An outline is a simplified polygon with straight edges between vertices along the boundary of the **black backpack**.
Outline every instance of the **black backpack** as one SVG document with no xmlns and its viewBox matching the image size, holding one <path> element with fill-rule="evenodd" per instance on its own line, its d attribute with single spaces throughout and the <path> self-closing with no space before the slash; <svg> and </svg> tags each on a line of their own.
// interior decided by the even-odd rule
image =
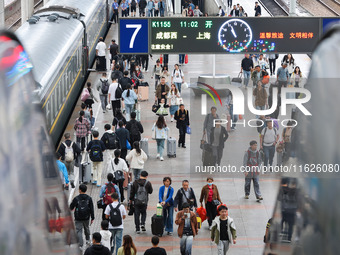
<svg viewBox="0 0 340 255">
<path fill-rule="evenodd" d="M 78 201 L 75 213 L 76 213 L 76 216 L 77 220 L 88 220 L 90 218 L 90 214 L 91 212 L 89 202 L 89 198 L 87 197 L 83 199 L 80 199 L 78 196 Z"/>
<path fill-rule="evenodd" d="M 120 99 L 122 96 L 123 91 L 120 85 L 118 85 L 116 90 L 115 93 L 115 97 L 116 99 Z"/>
<path fill-rule="evenodd" d="M 129 84 L 130 85 L 132 86 L 132 82 L 130 78 L 128 77 L 123 77 L 120 82 L 121 88 L 122 86 L 123 91 L 127 89 Z"/>
<path fill-rule="evenodd" d="M 136 7 L 136 3 L 137 5 L 136 0 L 132 0 L 131 2 L 131 6 L 134 7 Z"/>
<path fill-rule="evenodd" d="M 143 186 L 138 183 L 138 187 L 135 199 L 135 204 L 138 205 L 147 205 L 148 201 L 148 194 L 146 190 L 146 185 L 148 182 L 148 180 L 146 180 Z"/>
<path fill-rule="evenodd" d="M 118 148 L 118 144 L 117 137 L 115 133 L 106 133 L 105 147 L 108 149 L 116 149 Z"/>
<path fill-rule="evenodd" d="M 121 205 L 120 203 L 114 208 L 111 203 L 110 206 L 109 204 L 111 210 L 110 211 L 110 222 L 113 227 L 117 227 L 121 225 L 122 225 L 122 218 L 121 213 L 119 208 Z"/>
<path fill-rule="evenodd" d="M 109 86 L 108 80 L 104 80 L 103 82 L 100 78 L 100 80 L 102 84 L 101 90 L 104 95 L 108 94 L 109 88 L 110 84 Z"/>
<path fill-rule="evenodd" d="M 100 141 L 91 141 L 93 142 L 91 147 L 89 155 L 92 162 L 97 162 L 103 161 L 103 154 L 102 149 L 100 143 Z"/>
</svg>

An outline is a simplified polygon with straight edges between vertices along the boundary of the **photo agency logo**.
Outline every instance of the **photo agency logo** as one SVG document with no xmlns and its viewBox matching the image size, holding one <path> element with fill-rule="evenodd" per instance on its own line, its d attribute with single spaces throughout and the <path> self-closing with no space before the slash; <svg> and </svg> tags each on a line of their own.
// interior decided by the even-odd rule
<svg viewBox="0 0 340 255">
<path fill-rule="evenodd" d="M 272 104 L 270 108 L 262 110 L 260 109 L 256 109 L 253 104 L 253 88 L 249 87 L 247 90 L 247 102 L 248 110 L 253 114 L 259 116 L 269 116 L 276 111 L 280 99 L 281 101 L 280 110 L 281 116 L 287 116 L 284 120 L 277 119 L 277 121 L 281 121 L 282 126 L 287 127 L 287 123 L 290 122 L 293 127 L 297 126 L 298 122 L 294 119 L 289 118 L 287 112 L 287 105 L 293 105 L 298 109 L 306 116 L 312 116 L 312 115 L 303 104 L 309 102 L 311 98 L 311 94 L 310 91 L 304 88 L 288 87 L 282 87 L 280 97 L 278 95 L 278 88 L 273 86 L 272 93 Z M 233 105 L 233 110 L 232 115 L 245 115 L 245 97 L 244 93 L 240 88 L 233 85 L 225 85 L 227 91 L 229 90 Z M 223 106 L 221 98 L 215 89 L 211 86 L 202 82 L 198 82 L 199 85 L 206 87 L 207 88 L 197 87 L 206 93 L 201 95 L 201 115 L 207 115 L 207 94 L 211 97 L 217 107 L 216 100 L 213 95 L 212 92 L 216 95 L 222 107 Z M 260 127 L 264 125 L 264 120 L 257 118 L 247 120 L 243 118 L 234 123 L 235 124 L 244 126 L 248 125 L 250 127 Z M 228 124 L 228 119 L 214 119 L 214 128 L 216 123 L 223 124 Z M 288 93 L 298 93 L 300 94 L 299 98 L 287 98 Z M 233 116 L 229 120 L 233 126 Z M 231 115 L 230 111 L 228 115 Z"/>
</svg>

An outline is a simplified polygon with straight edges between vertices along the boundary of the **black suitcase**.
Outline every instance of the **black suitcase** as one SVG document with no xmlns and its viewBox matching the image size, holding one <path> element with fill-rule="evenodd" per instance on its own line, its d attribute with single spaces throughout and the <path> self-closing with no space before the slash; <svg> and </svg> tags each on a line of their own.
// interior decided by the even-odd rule
<svg viewBox="0 0 340 255">
<path fill-rule="evenodd" d="M 242 78 L 241 77 L 242 73 L 239 73 L 238 77 L 236 77 L 232 78 L 232 81 L 230 82 L 237 83 L 242 83 Z"/>
<path fill-rule="evenodd" d="M 164 221 L 163 216 L 158 216 L 155 214 L 152 216 L 151 223 L 152 234 L 161 237 L 163 235 L 164 229 Z"/>
</svg>

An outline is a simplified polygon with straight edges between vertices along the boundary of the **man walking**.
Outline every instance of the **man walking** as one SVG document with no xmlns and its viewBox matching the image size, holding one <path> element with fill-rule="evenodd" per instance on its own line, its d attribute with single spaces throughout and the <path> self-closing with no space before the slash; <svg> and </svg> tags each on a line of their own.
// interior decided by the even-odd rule
<svg viewBox="0 0 340 255">
<path fill-rule="evenodd" d="M 97 85 L 97 89 L 99 92 L 101 103 L 102 109 L 104 114 L 106 111 L 106 107 L 108 103 L 108 93 L 110 85 L 109 86 L 109 81 L 108 81 L 106 72 L 102 73 L 102 76 L 99 81 Z"/>
<path fill-rule="evenodd" d="M 255 2 L 255 9 L 254 7 L 255 13 L 255 17 L 260 17 L 261 15 L 261 6 L 257 3 L 259 2 Z"/>
<path fill-rule="evenodd" d="M 188 203 L 185 202 L 183 205 L 183 210 L 177 213 L 176 217 L 175 224 L 178 225 L 178 236 L 181 238 L 180 243 L 180 247 L 181 255 L 191 255 L 193 239 L 198 232 L 197 218 L 195 213 L 191 211 L 190 212 L 190 207 Z"/>
<path fill-rule="evenodd" d="M 283 87 L 287 87 L 287 86 L 289 79 L 289 73 L 287 68 L 287 64 L 285 61 L 279 69 L 278 67 L 277 74 L 278 90 L 278 94 L 281 94 L 281 88 Z"/>
<path fill-rule="evenodd" d="M 131 115 L 131 120 L 126 124 L 126 128 L 130 133 L 130 138 L 131 144 L 132 146 L 134 142 L 137 141 L 139 142 L 141 139 L 141 134 L 144 132 L 142 124 L 138 121 L 136 119 L 136 112 L 132 112 Z"/>
<path fill-rule="evenodd" d="M 257 142 L 253 140 L 253 141 L 250 142 L 250 146 L 249 148 L 245 153 L 243 159 L 243 166 L 244 166 L 246 170 L 245 175 L 245 199 L 249 199 L 250 189 L 251 185 L 251 181 L 253 181 L 254 189 L 255 194 L 258 201 L 263 199 L 261 195 L 259 184 L 259 176 L 262 160 L 261 162 L 261 157 L 259 152 L 257 149 Z"/>
<path fill-rule="evenodd" d="M 145 224 L 147 213 L 148 196 L 153 192 L 152 184 L 147 180 L 148 174 L 146 171 L 142 171 L 139 179 L 134 181 L 134 182 L 131 189 L 131 193 L 129 194 L 130 198 L 130 206 L 134 201 L 134 206 L 135 210 L 134 212 L 134 216 L 136 231 L 137 234 L 141 234 L 140 229 L 143 231 L 146 231 L 145 226 Z"/>
<path fill-rule="evenodd" d="M 183 209 L 183 205 L 184 203 L 188 203 L 190 207 L 190 209 L 192 212 L 194 208 L 197 208 L 197 202 L 196 197 L 194 191 L 190 186 L 189 188 L 189 181 L 187 180 L 183 180 L 182 183 L 182 188 L 181 188 L 178 190 L 174 200 L 174 202 L 175 212 L 180 211 Z"/>
<path fill-rule="evenodd" d="M 83 242 L 82 229 L 84 228 L 86 243 L 86 245 L 90 245 L 90 232 L 89 225 L 93 223 L 94 219 L 94 209 L 93 205 L 92 198 L 86 194 L 87 188 L 86 184 L 81 184 L 79 187 L 79 195 L 75 197 L 70 205 L 70 210 L 76 209 L 75 210 L 74 214 L 75 220 L 75 224 L 77 236 L 78 237 L 79 247 L 82 248 L 83 246 Z M 91 217 L 91 221 L 90 223 L 90 219 Z"/>
<path fill-rule="evenodd" d="M 279 133 L 275 127 L 273 127 L 273 120 L 268 119 L 266 122 L 267 127 L 263 128 L 261 132 L 260 140 L 261 148 L 263 151 L 265 155 L 264 164 L 265 167 L 267 167 L 269 161 L 269 165 L 272 166 L 273 164 L 273 160 L 275 153 L 275 147 L 279 139 Z"/>
<path fill-rule="evenodd" d="M 220 217 L 216 218 L 213 222 L 211 232 L 211 240 L 215 242 L 217 244 L 218 254 L 221 255 L 226 255 L 228 250 L 231 243 L 236 244 L 236 228 L 234 222 L 232 218 L 228 216 L 228 208 L 223 205 L 219 207 Z"/>
<path fill-rule="evenodd" d="M 185 136 L 187 128 L 187 126 L 190 126 L 189 117 L 189 111 L 184 108 L 184 104 L 180 104 L 180 108 L 179 110 L 175 112 L 175 116 L 174 117 L 177 122 L 176 123 L 176 128 L 179 129 L 179 136 L 178 147 L 180 147 L 182 143 L 182 148 L 186 148 L 185 143 Z"/>
<path fill-rule="evenodd" d="M 68 176 L 70 180 L 72 188 L 74 188 L 74 166 L 75 162 L 81 154 L 81 150 L 77 143 L 73 142 L 70 138 L 70 133 L 65 133 L 64 136 L 65 141 L 61 143 L 61 144 L 58 151 L 59 152 L 61 156 L 61 160 L 65 165 L 67 170 Z"/>
<path fill-rule="evenodd" d="M 210 137 L 211 131 L 214 125 L 214 121 L 215 119 L 219 119 L 219 115 L 217 113 L 217 109 L 214 105 L 212 108 L 211 106 L 211 113 L 207 114 L 204 121 L 203 130 L 203 134 L 206 135 L 207 141 L 209 144 L 210 142 Z"/>
<path fill-rule="evenodd" d="M 111 252 L 117 254 L 118 254 L 118 250 L 121 246 L 122 244 L 123 230 L 124 228 L 123 221 L 126 217 L 127 213 L 125 207 L 120 203 L 119 202 L 119 197 L 118 193 L 113 193 L 112 196 L 113 202 L 106 207 L 105 212 L 106 217 L 109 221 L 109 231 L 110 231 L 112 235 L 111 240 L 112 240 L 111 245 Z"/>
<path fill-rule="evenodd" d="M 108 164 L 110 161 L 114 156 L 114 150 L 119 148 L 119 140 L 117 136 L 111 129 L 111 125 L 109 124 L 105 124 L 104 129 L 105 131 L 102 137 L 101 136 L 101 140 L 104 144 L 106 149 L 105 148 L 104 157 L 104 163 L 103 163 L 105 171 L 107 168 Z"/>
<path fill-rule="evenodd" d="M 125 127 L 124 123 L 121 119 L 118 123 L 118 126 L 121 128 L 116 129 L 116 134 L 119 141 L 119 146 L 121 150 L 121 154 L 120 158 L 124 159 L 125 160 L 127 153 L 127 142 L 131 141 L 130 140 L 130 134 L 129 132 Z M 131 146 L 131 143 L 130 144 Z"/>
<path fill-rule="evenodd" d="M 147 249 L 144 254 L 145 255 L 167 255 L 166 250 L 164 248 L 158 247 L 159 241 L 159 237 L 157 236 L 153 236 L 151 240 L 152 244 L 152 248 Z"/>
<path fill-rule="evenodd" d="M 100 233 L 99 232 L 95 232 L 92 236 L 92 246 L 86 249 L 84 255 L 99 255 L 97 254 L 104 255 L 110 255 L 112 254 L 108 248 L 101 244 L 102 237 Z"/>
<path fill-rule="evenodd" d="M 94 131 L 92 132 L 94 140 L 90 141 L 86 149 L 92 162 L 93 162 L 93 180 L 92 184 L 97 184 L 97 187 L 101 187 L 101 181 L 103 162 L 103 154 L 106 149 L 104 144 L 103 141 L 99 140 L 99 133 L 98 131 Z"/>
<path fill-rule="evenodd" d="M 244 84 L 246 88 L 248 85 L 251 74 L 252 70 L 253 72 L 254 65 L 252 59 L 251 59 L 249 54 L 245 54 L 245 58 L 242 60 L 241 65 L 241 71 L 239 72 L 243 73 L 244 77 Z"/>
</svg>

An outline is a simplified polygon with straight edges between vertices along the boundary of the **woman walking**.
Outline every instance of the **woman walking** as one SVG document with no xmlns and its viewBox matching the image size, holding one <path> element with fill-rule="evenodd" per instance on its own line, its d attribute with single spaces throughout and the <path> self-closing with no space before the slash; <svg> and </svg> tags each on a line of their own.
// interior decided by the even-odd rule
<svg viewBox="0 0 340 255">
<path fill-rule="evenodd" d="M 114 152 L 114 154 L 115 158 L 111 160 L 110 164 L 109 165 L 109 172 L 113 173 L 115 179 L 114 183 L 117 185 L 118 185 L 121 196 L 121 202 L 125 201 L 124 200 L 124 191 L 123 187 L 124 179 L 124 173 L 125 171 L 128 175 L 129 170 L 125 160 L 121 158 L 120 159 L 121 153 L 122 152 L 118 149 L 117 148 Z"/>
<path fill-rule="evenodd" d="M 132 239 L 130 235 L 124 235 L 123 238 L 123 243 L 122 247 L 119 248 L 117 252 L 117 255 L 133 255 L 137 254 L 137 250 L 135 244 L 134 244 Z"/>
<path fill-rule="evenodd" d="M 171 87 L 171 89 L 169 93 L 170 104 L 170 108 L 171 122 L 175 121 L 174 120 L 174 115 L 175 113 L 178 109 L 177 98 L 180 98 L 180 93 L 179 93 L 175 84 L 172 84 Z"/>
<path fill-rule="evenodd" d="M 164 160 L 163 155 L 165 141 L 167 138 L 167 133 L 169 130 L 165 122 L 165 120 L 163 116 L 159 116 L 157 122 L 153 124 L 152 131 L 154 132 L 153 139 L 155 139 L 157 143 L 157 158 L 158 158 L 162 161 Z"/>
<path fill-rule="evenodd" d="M 85 140 L 87 136 L 87 135 L 90 131 L 90 122 L 85 118 L 84 117 L 85 114 L 84 111 L 80 111 L 79 116 L 80 114 L 79 118 L 76 119 L 74 128 L 76 132 L 76 140 L 79 146 L 80 144 L 81 150 L 82 151 L 86 150 L 85 149 Z"/>
<path fill-rule="evenodd" d="M 144 168 L 144 164 L 147 160 L 147 156 L 145 152 L 140 148 L 140 145 L 138 141 L 135 141 L 133 144 L 133 150 L 130 151 L 126 157 L 126 160 L 130 162 L 130 167 L 133 171 L 134 176 L 134 180 L 139 180 L 141 172 L 142 172 Z"/>
<path fill-rule="evenodd" d="M 122 93 L 122 97 L 124 101 L 126 113 L 126 121 L 130 121 L 131 118 L 130 117 L 134 104 L 135 105 L 137 98 L 137 97 L 136 93 L 132 90 L 132 86 L 129 84 L 126 90 Z"/>
<path fill-rule="evenodd" d="M 173 232 L 173 219 L 174 205 L 173 196 L 174 190 L 171 186 L 172 181 L 170 177 L 164 177 L 163 179 L 163 183 L 164 185 L 160 187 L 159 192 L 159 203 L 162 205 L 163 209 L 163 213 L 165 230 L 167 234 L 171 236 Z"/>
</svg>

